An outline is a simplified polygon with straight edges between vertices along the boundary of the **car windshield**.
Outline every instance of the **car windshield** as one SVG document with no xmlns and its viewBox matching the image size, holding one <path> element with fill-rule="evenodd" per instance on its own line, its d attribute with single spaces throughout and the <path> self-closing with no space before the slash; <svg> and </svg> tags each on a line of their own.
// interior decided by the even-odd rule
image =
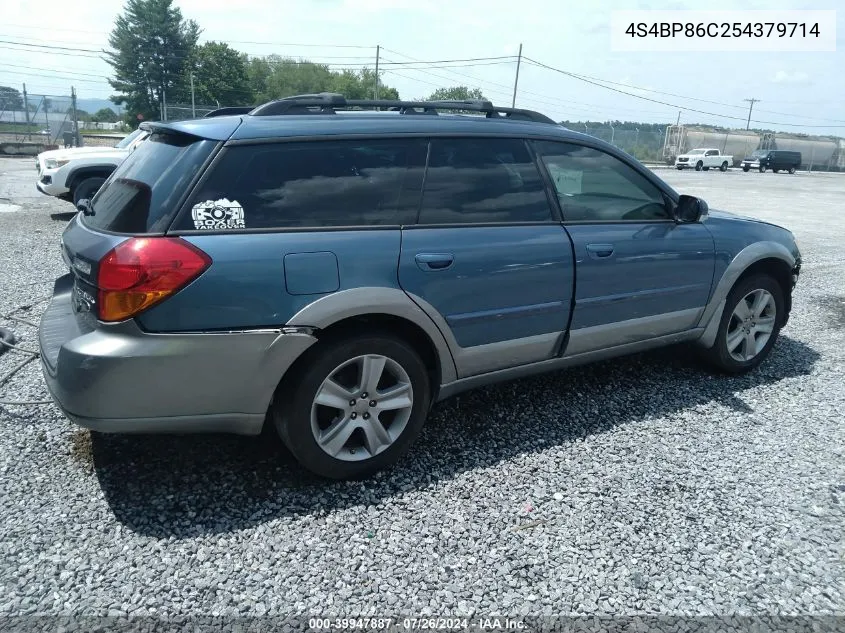
<svg viewBox="0 0 845 633">
<path fill-rule="evenodd" d="M 118 148 L 124 148 L 130 145 L 143 131 L 139 128 L 124 138 L 113 147 Z"/>
<path fill-rule="evenodd" d="M 702 149 L 696 149 L 688 152 L 688 154 L 694 154 L 692 155 L 699 154 L 704 154 L 706 150 Z"/>
</svg>

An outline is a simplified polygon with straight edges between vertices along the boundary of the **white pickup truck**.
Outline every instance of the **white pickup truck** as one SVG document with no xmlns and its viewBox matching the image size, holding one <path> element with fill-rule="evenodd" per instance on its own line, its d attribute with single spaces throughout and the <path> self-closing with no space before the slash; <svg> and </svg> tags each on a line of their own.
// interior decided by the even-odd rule
<svg viewBox="0 0 845 633">
<path fill-rule="evenodd" d="M 675 160 L 675 167 L 679 170 L 686 168 L 693 168 L 697 171 L 708 170 L 712 167 L 717 168 L 724 172 L 733 164 L 733 156 L 720 154 L 720 150 L 713 148 L 697 148 L 683 154 L 678 155 Z"/>
<path fill-rule="evenodd" d="M 36 166 L 38 174 L 36 185 L 40 192 L 71 202 L 77 207 L 81 199 L 92 198 L 100 187 L 122 161 L 141 143 L 149 136 L 149 132 L 139 129 L 124 138 L 113 147 L 86 147 L 52 150 L 40 153 L 36 158 Z"/>
</svg>

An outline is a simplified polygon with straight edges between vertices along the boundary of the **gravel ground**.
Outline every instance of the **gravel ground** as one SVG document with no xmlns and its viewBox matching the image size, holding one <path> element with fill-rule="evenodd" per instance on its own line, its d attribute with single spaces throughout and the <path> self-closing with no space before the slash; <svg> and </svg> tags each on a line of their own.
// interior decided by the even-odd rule
<svg viewBox="0 0 845 633">
<path fill-rule="evenodd" d="M 685 192 L 702 195 L 712 206 L 784 223 L 795 231 L 805 258 L 792 318 L 767 363 L 747 377 L 713 377 L 681 347 L 482 389 L 441 404 L 403 465 L 364 483 L 328 483 L 305 474 L 273 437 L 108 437 L 74 428 L 54 406 L 0 406 L 0 617 L 5 626 L 35 627 L 33 616 L 147 616 L 151 618 L 313 615 L 661 615 L 686 618 L 709 616 L 844 616 L 827 621 L 831 631 L 845 623 L 845 580 L 842 541 L 845 512 L 845 257 L 843 253 L 845 176 L 660 171 L 661 175 Z M 63 272 L 57 245 L 71 206 L 36 193 L 31 160 L 0 159 L 0 311 L 36 321 L 53 279 Z M 47 396 L 37 361 L 0 388 L 0 399 L 41 400 Z M 33 327 L 6 321 L 29 349 L 38 345 Z M 0 377 L 26 356 L 0 355 Z"/>
</svg>

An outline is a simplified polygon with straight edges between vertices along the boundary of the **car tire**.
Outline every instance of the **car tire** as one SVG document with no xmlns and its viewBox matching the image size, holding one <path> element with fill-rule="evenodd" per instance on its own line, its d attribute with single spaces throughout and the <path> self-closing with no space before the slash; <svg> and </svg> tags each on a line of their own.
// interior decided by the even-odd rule
<svg viewBox="0 0 845 633">
<path fill-rule="evenodd" d="M 696 171 L 701 171 L 703 168 L 703 163 L 702 161 L 698 161 L 700 162 L 696 163 L 695 168 Z"/>
<path fill-rule="evenodd" d="M 78 209 L 79 202 L 84 199 L 92 199 L 94 196 L 105 181 L 105 179 L 101 177 L 92 177 L 83 180 L 75 186 L 72 193 L 74 206 Z"/>
<path fill-rule="evenodd" d="M 785 307 L 783 291 L 777 280 L 766 274 L 756 274 L 740 280 L 728 294 L 713 347 L 704 350 L 705 359 L 715 368 L 725 373 L 738 374 L 751 371 L 766 359 L 778 337 L 783 320 Z"/>
<path fill-rule="evenodd" d="M 761 173 L 765 173 L 766 169 L 766 167 L 761 165 L 759 168 L 759 172 Z"/>
<path fill-rule="evenodd" d="M 750 168 L 745 166 L 741 169 L 743 169 L 743 172 L 748 172 Z"/>
<path fill-rule="evenodd" d="M 680 165 L 675 167 L 677 168 L 675 169 L 679 170 L 683 170 L 683 166 Z"/>
<path fill-rule="evenodd" d="M 796 170 L 796 168 L 794 167 L 790 167 L 788 171 L 788 172 L 790 175 L 795 174 Z"/>
<path fill-rule="evenodd" d="M 703 167 L 704 172 L 705 171 L 709 171 L 710 167 L 708 166 L 704 166 L 706 167 Z"/>
<path fill-rule="evenodd" d="M 296 368 L 295 378 L 280 387 L 274 399 L 272 413 L 277 432 L 290 451 L 305 468 L 318 475 L 334 479 L 355 479 L 367 476 L 396 462 L 419 435 L 428 413 L 431 399 L 430 379 L 426 366 L 413 348 L 402 340 L 380 334 L 362 334 L 352 337 L 321 342 L 306 352 Z M 395 391 L 388 409 L 382 409 L 386 395 L 391 389 Z"/>
<path fill-rule="evenodd" d="M 727 161 L 725 161 L 719 166 L 720 171 L 725 172 L 726 172 L 728 168 L 728 164 Z"/>
</svg>

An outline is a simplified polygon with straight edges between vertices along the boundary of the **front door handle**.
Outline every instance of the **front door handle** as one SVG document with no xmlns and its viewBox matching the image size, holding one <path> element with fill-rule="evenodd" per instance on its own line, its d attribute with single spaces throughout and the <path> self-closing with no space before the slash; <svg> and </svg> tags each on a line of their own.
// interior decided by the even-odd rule
<svg viewBox="0 0 845 633">
<path fill-rule="evenodd" d="M 419 268 L 423 270 L 441 270 L 446 269 L 451 266 L 454 261 L 454 255 L 449 253 L 419 253 L 414 257 Z"/>
<path fill-rule="evenodd" d="M 613 244 L 588 244 L 586 247 L 587 252 L 591 258 L 597 259 L 610 258 L 615 250 Z"/>
</svg>

